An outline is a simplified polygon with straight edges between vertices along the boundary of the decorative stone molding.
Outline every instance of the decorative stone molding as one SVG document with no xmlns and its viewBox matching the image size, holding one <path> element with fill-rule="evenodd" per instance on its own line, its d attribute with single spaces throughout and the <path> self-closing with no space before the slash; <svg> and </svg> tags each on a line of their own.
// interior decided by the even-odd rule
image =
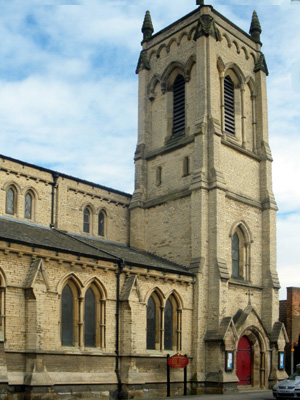
<svg viewBox="0 0 300 400">
<path fill-rule="evenodd" d="M 214 37 L 217 41 L 221 41 L 221 36 L 220 32 L 215 23 L 215 20 L 209 15 L 201 15 L 199 19 L 195 34 L 193 39 L 196 40 L 202 36 L 206 36 L 206 37 L 210 36 Z"/>
</svg>

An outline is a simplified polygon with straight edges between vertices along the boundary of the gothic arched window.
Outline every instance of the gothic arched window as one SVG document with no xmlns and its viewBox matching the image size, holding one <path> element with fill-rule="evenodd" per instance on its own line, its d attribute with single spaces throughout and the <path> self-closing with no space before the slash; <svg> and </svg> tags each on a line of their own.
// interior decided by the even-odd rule
<svg viewBox="0 0 300 400">
<path fill-rule="evenodd" d="M 171 302 L 170 299 L 168 299 L 165 306 L 164 325 L 164 349 L 171 350 L 172 350 L 173 346 L 173 328 L 174 330 L 173 323 L 173 307 Z"/>
<path fill-rule="evenodd" d="M 92 289 L 90 288 L 89 288 L 86 293 L 85 297 L 84 320 L 84 340 L 85 346 L 90 347 L 95 347 L 96 345 L 96 302 L 95 295 Z"/>
<path fill-rule="evenodd" d="M 83 219 L 83 232 L 88 233 L 90 232 L 90 211 L 88 207 L 87 206 L 84 210 Z"/>
<path fill-rule="evenodd" d="M 225 128 L 225 132 L 229 133 L 233 135 L 235 134 L 235 107 L 234 88 L 234 84 L 231 78 L 227 75 L 224 80 L 224 110 Z"/>
<path fill-rule="evenodd" d="M 164 350 L 181 350 L 181 309 L 178 302 L 172 293 L 167 300 L 165 305 L 164 314 Z"/>
<path fill-rule="evenodd" d="M 16 194 L 15 190 L 11 187 L 7 190 L 6 195 L 6 214 L 14 215 L 16 212 Z"/>
<path fill-rule="evenodd" d="M 74 346 L 74 297 L 73 292 L 68 283 L 64 288 L 62 292 L 61 303 L 61 338 L 63 346 Z"/>
<path fill-rule="evenodd" d="M 28 192 L 25 196 L 25 202 L 24 213 L 24 217 L 28 219 L 32 219 L 32 214 L 33 196 L 31 195 L 32 194 Z"/>
<path fill-rule="evenodd" d="M 241 279 L 246 280 L 250 280 L 250 261 L 251 239 L 251 235 L 246 225 L 242 223 L 235 228 L 231 234 L 232 258 L 232 277 Z"/>
<path fill-rule="evenodd" d="M 239 250 L 240 243 L 239 238 L 237 233 L 235 232 L 232 239 L 232 276 L 234 277 L 238 277 L 240 276 L 239 272 L 240 254 L 240 248 Z"/>
<path fill-rule="evenodd" d="M 151 296 L 148 301 L 147 308 L 147 349 L 155 349 L 156 326 L 156 305 L 154 300 L 152 296 Z"/>
<path fill-rule="evenodd" d="M 183 76 L 180 73 L 176 78 L 174 82 L 173 89 L 173 127 L 172 136 L 174 137 L 179 136 L 184 134 L 185 128 L 185 81 Z"/>
<path fill-rule="evenodd" d="M 104 236 L 105 222 L 105 215 L 103 211 L 101 211 L 98 216 L 98 235 L 100 236 Z"/>
</svg>

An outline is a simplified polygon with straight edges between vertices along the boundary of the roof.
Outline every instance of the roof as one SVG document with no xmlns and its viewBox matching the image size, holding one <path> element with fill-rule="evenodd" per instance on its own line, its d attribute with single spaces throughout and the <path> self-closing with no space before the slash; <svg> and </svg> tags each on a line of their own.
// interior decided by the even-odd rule
<svg viewBox="0 0 300 400">
<path fill-rule="evenodd" d="M 0 154 L 0 158 L 10 161 L 41 171 L 48 173 L 52 175 L 56 175 L 59 177 L 65 178 L 91 186 L 110 192 L 120 195 L 121 195 L 130 199 L 132 196 L 131 194 L 107 187 L 97 183 L 92 182 L 79 178 L 69 175 L 53 170 L 43 167 L 36 165 L 23 161 L 10 157 Z"/>
<path fill-rule="evenodd" d="M 212 5 L 204 4 L 205 5 L 201 5 L 186 15 L 175 21 L 166 27 L 159 31 L 154 33 L 149 40 L 148 43 L 152 43 L 151 42 L 152 39 L 157 37 L 162 34 L 164 34 L 171 29 L 177 25 L 177 24 L 186 20 L 194 15 L 198 14 L 201 7 L 206 7 L 210 8 L 211 12 L 230 25 L 241 33 L 246 37 L 250 39 L 255 43 L 255 39 L 248 33 L 235 24 L 215 9 Z"/>
<path fill-rule="evenodd" d="M 128 265 L 135 266 L 183 275 L 194 276 L 186 267 L 157 256 L 153 254 L 130 247 L 123 244 L 117 243 L 77 234 L 65 232 L 41 226 L 31 223 L 13 220 L 5 217 L 0 217 L 0 240 L 16 243 L 33 247 L 67 253 L 115 262 L 122 260 Z"/>
</svg>

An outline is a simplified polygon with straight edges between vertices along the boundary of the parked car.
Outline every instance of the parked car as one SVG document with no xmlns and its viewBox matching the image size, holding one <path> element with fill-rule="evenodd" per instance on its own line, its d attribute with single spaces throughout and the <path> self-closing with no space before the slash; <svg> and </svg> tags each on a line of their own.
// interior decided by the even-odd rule
<svg viewBox="0 0 300 400">
<path fill-rule="evenodd" d="M 273 388 L 273 396 L 277 399 L 288 399 L 299 398 L 300 400 L 300 365 L 299 363 L 296 367 L 296 371 L 290 376 L 287 378 L 283 380 L 278 382 Z"/>
</svg>

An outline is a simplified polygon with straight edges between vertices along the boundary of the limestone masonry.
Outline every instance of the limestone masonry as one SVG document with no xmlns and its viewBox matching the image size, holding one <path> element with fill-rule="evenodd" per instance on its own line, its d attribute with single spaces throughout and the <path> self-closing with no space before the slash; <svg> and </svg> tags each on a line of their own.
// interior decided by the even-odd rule
<svg viewBox="0 0 300 400">
<path fill-rule="evenodd" d="M 271 153 L 269 146 L 266 84 L 267 64 L 261 49 L 261 29 L 257 14 L 253 13 L 249 35 L 209 6 L 200 1 L 197 9 L 155 34 L 148 10 L 142 27 L 143 41 L 136 71 L 139 77 L 138 140 L 135 155 L 135 191 L 131 195 L 0 155 L 0 398 L 40 399 L 73 398 L 143 398 L 167 395 L 167 355 L 186 354 L 189 360 L 187 369 L 188 393 L 233 392 L 240 385 L 268 388 L 286 375 L 278 356 L 284 349 L 287 338 L 284 326 L 279 320 L 279 284 L 276 268 L 276 203 L 272 192 Z M 171 373 L 171 395 L 183 394 L 183 370 L 172 368 Z"/>
</svg>

